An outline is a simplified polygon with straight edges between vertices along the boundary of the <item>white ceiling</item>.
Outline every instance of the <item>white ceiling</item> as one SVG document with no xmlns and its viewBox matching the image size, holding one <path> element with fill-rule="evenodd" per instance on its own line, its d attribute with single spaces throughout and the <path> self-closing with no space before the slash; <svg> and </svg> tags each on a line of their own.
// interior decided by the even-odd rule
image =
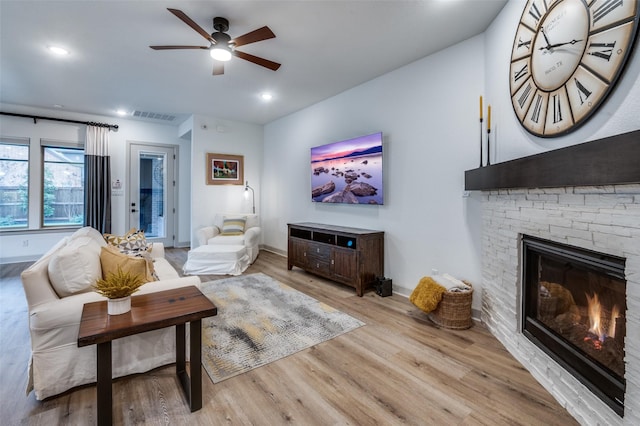
<svg viewBox="0 0 640 426">
<path fill-rule="evenodd" d="M 296 111 L 483 32 L 502 9 L 507 0 L 345 1 L 328 0 L 274 1 L 166 1 L 148 0 L 126 1 L 64 1 L 0 0 L 0 103 L 48 108 L 62 104 L 62 110 L 112 116 L 118 108 L 179 115 L 176 121 L 188 114 L 201 114 L 220 118 L 263 124 Z M 204 38 L 168 11 L 167 7 L 180 9 L 208 32 L 213 32 L 212 17 L 223 16 L 230 21 L 229 35 L 236 37 L 266 25 L 276 34 L 276 38 L 244 46 L 240 50 L 281 63 L 281 68 L 275 72 L 237 58 L 226 64 L 224 76 L 212 76 L 212 60 L 204 50 L 179 50 L 153 51 L 148 45 L 209 45 Z M 59 59 L 46 50 L 47 45 L 59 45 L 71 51 L 70 55 Z M 259 93 L 271 91 L 274 97 L 269 103 L 260 100 Z"/>
</svg>

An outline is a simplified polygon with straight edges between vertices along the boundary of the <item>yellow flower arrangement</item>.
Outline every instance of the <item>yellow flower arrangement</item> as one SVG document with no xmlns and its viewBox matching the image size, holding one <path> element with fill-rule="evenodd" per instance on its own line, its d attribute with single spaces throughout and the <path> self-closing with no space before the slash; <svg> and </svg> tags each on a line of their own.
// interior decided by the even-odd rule
<svg viewBox="0 0 640 426">
<path fill-rule="evenodd" d="M 126 297 L 131 295 L 135 292 L 145 283 L 139 275 L 134 275 L 129 272 L 123 272 L 119 266 L 116 272 L 108 273 L 105 279 L 98 279 L 95 285 L 93 286 L 96 292 L 110 299 L 114 299 Z"/>
</svg>

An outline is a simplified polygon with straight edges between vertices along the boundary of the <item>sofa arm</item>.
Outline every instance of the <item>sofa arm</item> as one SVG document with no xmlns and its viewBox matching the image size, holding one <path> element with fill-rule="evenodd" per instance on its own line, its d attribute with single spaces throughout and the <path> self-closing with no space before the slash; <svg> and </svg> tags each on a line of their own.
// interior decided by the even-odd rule
<svg viewBox="0 0 640 426">
<path fill-rule="evenodd" d="M 147 283 L 140 287 L 140 290 L 133 295 L 138 295 L 147 294 L 161 291 L 190 286 L 195 286 L 200 289 L 201 279 L 197 276 L 187 276 L 189 277 L 184 277 L 154 281 Z"/>
<path fill-rule="evenodd" d="M 196 231 L 196 235 L 198 242 L 200 246 L 208 244 L 208 240 L 216 236 L 221 231 L 215 226 L 207 226 L 209 227 L 204 227 Z"/>
<path fill-rule="evenodd" d="M 261 228 L 259 227 L 254 227 L 247 229 L 245 232 L 245 245 L 248 246 L 255 246 L 259 244 L 259 240 L 261 232 Z"/>
<path fill-rule="evenodd" d="M 152 248 L 150 253 L 152 258 L 163 258 L 165 257 L 164 244 L 160 242 L 153 242 L 152 244 Z"/>
</svg>

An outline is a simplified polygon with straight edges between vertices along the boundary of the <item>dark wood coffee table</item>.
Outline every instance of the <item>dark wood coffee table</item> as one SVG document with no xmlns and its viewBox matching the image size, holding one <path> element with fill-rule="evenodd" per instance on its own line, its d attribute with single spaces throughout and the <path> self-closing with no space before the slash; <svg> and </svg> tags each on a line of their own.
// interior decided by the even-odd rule
<svg viewBox="0 0 640 426">
<path fill-rule="evenodd" d="M 87 303 L 83 308 L 78 339 L 78 347 L 97 344 L 97 416 L 99 425 L 112 424 L 112 373 L 111 342 L 115 339 L 176 325 L 176 372 L 189 403 L 191 412 L 199 410 L 202 406 L 201 325 L 201 318 L 217 315 L 217 307 L 194 286 L 190 286 L 132 297 L 132 307 L 129 313 L 118 315 L 108 315 L 106 301 Z M 190 378 L 186 371 L 185 325 L 190 322 Z"/>
</svg>

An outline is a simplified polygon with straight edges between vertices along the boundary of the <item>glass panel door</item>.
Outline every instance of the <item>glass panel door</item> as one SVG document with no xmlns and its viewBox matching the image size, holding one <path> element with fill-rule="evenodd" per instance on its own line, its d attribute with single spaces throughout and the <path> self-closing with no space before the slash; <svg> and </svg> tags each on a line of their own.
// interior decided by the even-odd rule
<svg viewBox="0 0 640 426">
<path fill-rule="evenodd" d="M 131 144 L 130 149 L 131 158 L 130 179 L 131 184 L 130 191 L 129 218 L 131 227 L 143 230 L 147 238 L 153 241 L 163 242 L 167 247 L 172 247 L 174 238 L 174 209 L 173 205 L 174 179 L 174 148 L 170 147 L 139 144 Z"/>
</svg>

